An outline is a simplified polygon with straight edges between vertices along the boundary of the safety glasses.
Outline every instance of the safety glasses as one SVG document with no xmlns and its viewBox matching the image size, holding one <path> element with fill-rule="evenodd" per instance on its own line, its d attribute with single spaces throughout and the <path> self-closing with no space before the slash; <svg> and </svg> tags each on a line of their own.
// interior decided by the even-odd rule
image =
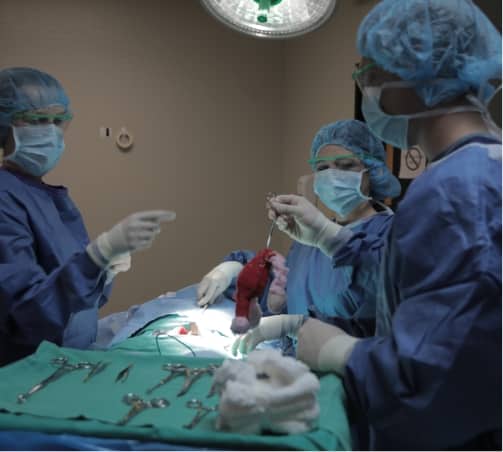
<svg viewBox="0 0 503 452">
<path fill-rule="evenodd" d="M 362 92 L 368 87 L 374 87 L 399 82 L 404 82 L 399 77 L 380 68 L 376 63 L 372 62 L 363 66 L 357 62 L 355 65 L 355 69 L 352 74 L 352 77 Z"/>
<path fill-rule="evenodd" d="M 321 157 L 308 160 L 308 163 L 313 166 L 318 171 L 328 168 L 327 163 L 332 162 L 336 162 L 335 166 L 340 170 L 353 171 L 358 172 L 365 168 L 364 164 L 353 154 L 341 154 L 341 155 L 326 157 Z M 365 158 L 375 159 L 369 154 L 364 153 Z"/>
<path fill-rule="evenodd" d="M 368 85 L 369 78 L 371 74 L 369 70 L 377 66 L 375 63 L 370 63 L 366 65 L 362 66 L 359 62 L 355 64 L 355 69 L 352 74 L 352 78 L 358 85 L 361 90 L 363 87 Z"/>
<path fill-rule="evenodd" d="M 18 112 L 13 115 L 13 120 L 17 121 L 21 121 L 32 125 L 43 124 L 50 124 L 61 125 L 68 122 L 73 119 L 73 114 L 68 112 L 67 113 L 55 114 L 36 113 L 30 112 Z"/>
</svg>

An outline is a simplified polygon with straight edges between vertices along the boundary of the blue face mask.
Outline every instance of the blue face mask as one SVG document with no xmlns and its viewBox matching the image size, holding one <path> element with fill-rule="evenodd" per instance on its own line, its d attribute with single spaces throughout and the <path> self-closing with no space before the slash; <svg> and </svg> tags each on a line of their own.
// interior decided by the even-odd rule
<svg viewBox="0 0 503 452">
<path fill-rule="evenodd" d="M 31 175 L 38 177 L 42 176 L 54 168 L 61 156 L 65 148 L 62 129 L 52 124 L 47 125 L 37 125 L 13 127 L 13 133 L 15 144 L 15 151 L 4 159 L 12 162 Z"/>
<path fill-rule="evenodd" d="M 362 177 L 365 170 L 359 172 L 347 171 L 329 168 L 315 174 L 314 187 L 314 192 L 326 206 L 342 217 L 345 217 L 353 211 L 357 206 L 366 201 L 371 199 L 361 193 L 361 187 Z"/>
<path fill-rule="evenodd" d="M 384 112 L 380 105 L 380 100 L 383 89 L 410 89 L 416 87 L 416 82 L 406 81 L 396 81 L 392 82 L 387 82 L 380 86 L 371 86 L 363 88 L 362 106 L 362 112 L 368 126 L 372 133 L 383 141 L 403 150 L 409 149 L 414 143 L 409 143 L 408 139 L 410 119 L 433 117 L 444 114 L 450 114 L 459 112 L 476 111 L 481 112 L 484 117 L 487 112 L 486 107 L 469 96 L 466 98 L 472 103 L 472 107 L 467 105 L 455 107 L 450 107 L 429 109 L 425 111 L 406 115 L 391 115 Z M 491 131 L 491 123 L 488 126 Z"/>
<path fill-rule="evenodd" d="M 369 87 L 365 88 L 361 106 L 363 115 L 368 126 L 374 135 L 383 141 L 392 145 L 400 149 L 409 149 L 408 140 L 409 116 L 399 115 L 390 115 L 384 112 L 380 106 L 380 88 Z"/>
</svg>

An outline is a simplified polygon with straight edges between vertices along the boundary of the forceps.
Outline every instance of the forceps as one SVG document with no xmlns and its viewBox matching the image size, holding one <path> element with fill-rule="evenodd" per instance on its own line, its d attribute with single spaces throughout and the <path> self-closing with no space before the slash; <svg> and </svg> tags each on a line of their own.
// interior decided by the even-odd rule
<svg viewBox="0 0 503 452">
<path fill-rule="evenodd" d="M 134 365 L 134 363 L 131 363 L 125 368 L 120 371 L 117 375 L 115 379 L 115 381 L 116 383 L 120 381 L 120 382 L 124 383 L 127 379 L 129 375 L 131 369 Z"/>
<path fill-rule="evenodd" d="M 34 386 L 25 393 L 18 394 L 17 398 L 17 402 L 20 404 L 24 403 L 30 396 L 39 391 L 45 387 L 52 382 L 58 379 L 64 375 L 75 370 L 82 369 L 88 369 L 94 366 L 89 362 L 80 362 L 74 365 L 68 363 L 68 358 L 64 356 L 60 356 L 51 360 L 51 364 L 52 364 L 58 367 L 56 371 L 46 378 Z"/>
<path fill-rule="evenodd" d="M 272 220 L 271 224 L 266 241 L 266 248 L 269 248 L 270 246 L 272 236 L 273 232 L 276 222 L 276 220 Z M 272 192 L 269 192 L 266 196 L 266 200 L 268 201 L 272 198 L 276 196 L 276 193 Z"/>
<path fill-rule="evenodd" d="M 92 366 L 91 370 L 83 380 L 83 382 L 87 382 L 91 378 L 97 374 L 103 371 L 111 363 L 107 362 L 99 361 L 99 362 Z"/>
<path fill-rule="evenodd" d="M 131 406 L 130 410 L 121 420 L 117 422 L 117 425 L 124 425 L 128 423 L 132 418 L 140 413 L 146 409 L 153 408 L 164 408 L 169 406 L 170 404 L 168 400 L 161 398 L 156 398 L 149 401 L 141 399 L 137 394 L 129 393 L 123 397 L 123 402 Z"/>
<path fill-rule="evenodd" d="M 269 248 L 270 246 L 272 235 L 275 225 L 275 220 L 272 220 L 272 221 L 267 238 L 266 243 L 266 248 Z"/>
<path fill-rule="evenodd" d="M 193 428 L 209 413 L 217 410 L 217 406 L 212 407 L 208 407 L 204 406 L 200 400 L 196 399 L 192 399 L 186 402 L 186 407 L 197 410 L 197 412 L 195 416 L 190 423 L 183 426 L 184 428 L 191 429 Z"/>
<path fill-rule="evenodd" d="M 213 375 L 214 372 L 218 366 L 214 365 L 210 365 L 205 368 L 195 368 L 193 369 L 187 368 L 186 373 L 184 384 L 180 391 L 178 392 L 177 397 L 179 397 L 187 393 L 190 388 L 196 380 L 205 374 Z"/>
<path fill-rule="evenodd" d="M 147 390 L 146 393 L 148 394 L 152 393 L 152 392 L 165 384 L 175 377 L 182 374 L 186 373 L 188 369 L 186 365 L 180 364 L 167 364 L 163 365 L 162 369 L 169 371 L 168 375 L 162 379 L 155 385 Z"/>
</svg>

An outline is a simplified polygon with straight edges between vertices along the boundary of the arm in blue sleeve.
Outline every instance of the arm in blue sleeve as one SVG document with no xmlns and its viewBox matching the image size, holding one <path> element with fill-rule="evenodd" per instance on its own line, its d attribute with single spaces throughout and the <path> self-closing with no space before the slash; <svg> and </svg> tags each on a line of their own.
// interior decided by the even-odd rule
<svg viewBox="0 0 503 452">
<path fill-rule="evenodd" d="M 379 266 L 382 256 L 383 248 L 393 220 L 393 215 L 382 213 L 373 216 L 367 221 L 356 227 L 354 231 L 349 228 L 343 228 L 337 237 L 338 243 L 333 256 L 333 266 L 357 265 L 359 261 L 363 259 L 369 262 L 373 262 Z"/>
<path fill-rule="evenodd" d="M 241 264 L 246 265 L 250 260 L 254 258 L 256 253 L 248 250 L 236 250 L 227 255 L 223 260 L 223 262 L 234 261 L 240 262 Z M 233 278 L 232 282 L 224 292 L 224 295 L 228 298 L 233 299 L 233 296 L 236 290 L 236 278 Z"/>
<path fill-rule="evenodd" d="M 71 314 L 97 304 L 102 291 L 105 279 L 101 269 L 92 261 L 84 250 L 69 257 L 65 263 L 48 273 L 38 264 L 35 243 L 27 222 L 19 217 L 19 206 L 9 204 L 9 197 L 4 197 L 0 206 L 0 331 L 12 341 L 22 345 L 36 345 L 44 339 L 61 344 L 63 333 Z"/>
<path fill-rule="evenodd" d="M 339 317 L 333 317 L 328 320 L 328 322 L 342 329 L 349 334 L 353 336 L 361 338 L 373 336 L 375 333 L 375 327 L 376 325 L 375 318 L 349 318 L 347 319 Z"/>
<path fill-rule="evenodd" d="M 395 216 L 385 263 L 388 297 L 393 292 L 398 305 L 392 320 L 392 329 L 389 336 L 364 339 L 357 344 L 348 361 L 344 383 L 350 400 L 374 430 L 375 441 L 374 448 L 397 448 L 440 449 L 459 446 L 486 432 L 501 430 L 501 189 L 482 192 L 479 183 L 470 183 L 470 175 L 451 170 L 448 177 L 438 181 L 430 177 L 421 185 L 413 185 Z M 476 171 L 486 177 L 486 170 L 476 166 Z"/>
<path fill-rule="evenodd" d="M 241 264 L 246 265 L 249 261 L 255 257 L 256 253 L 252 251 L 248 250 L 236 250 L 224 257 L 223 262 L 234 261 L 240 262 Z"/>
</svg>

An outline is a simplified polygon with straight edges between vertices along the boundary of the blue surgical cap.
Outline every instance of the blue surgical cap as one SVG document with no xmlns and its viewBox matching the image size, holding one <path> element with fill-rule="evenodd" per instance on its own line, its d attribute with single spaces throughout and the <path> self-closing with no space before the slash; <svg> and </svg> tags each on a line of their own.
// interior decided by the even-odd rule
<svg viewBox="0 0 503 452">
<path fill-rule="evenodd" d="M 399 195 L 401 190 L 401 186 L 397 178 L 390 172 L 385 163 L 385 150 L 382 143 L 372 134 L 366 124 L 357 120 L 342 120 L 324 126 L 318 131 L 313 140 L 311 148 L 311 159 L 315 159 L 322 148 L 327 145 L 338 145 L 354 153 L 363 163 L 369 171 L 370 181 L 370 196 L 375 199 L 381 200 L 388 197 L 395 197 Z M 316 165 L 312 165 L 313 171 Z"/>
<path fill-rule="evenodd" d="M 501 80 L 501 60 L 502 56 L 501 35 L 485 15 L 469 0 L 383 0 L 370 11 L 359 27 L 357 38 L 357 46 L 360 54 L 375 61 L 379 67 L 404 79 L 419 82 L 416 91 L 427 107 L 431 107 L 441 102 L 453 99 L 472 90 L 484 104 L 489 101 L 495 89 L 488 81 L 492 80 Z"/>
<path fill-rule="evenodd" d="M 31 68 L 18 67 L 0 70 L 0 145 L 2 145 L 8 133 L 8 129 L 12 122 L 12 118 L 15 113 L 50 107 L 54 105 L 63 106 L 67 112 L 69 109 L 69 100 L 60 83 L 50 75 L 39 70 Z"/>
</svg>

